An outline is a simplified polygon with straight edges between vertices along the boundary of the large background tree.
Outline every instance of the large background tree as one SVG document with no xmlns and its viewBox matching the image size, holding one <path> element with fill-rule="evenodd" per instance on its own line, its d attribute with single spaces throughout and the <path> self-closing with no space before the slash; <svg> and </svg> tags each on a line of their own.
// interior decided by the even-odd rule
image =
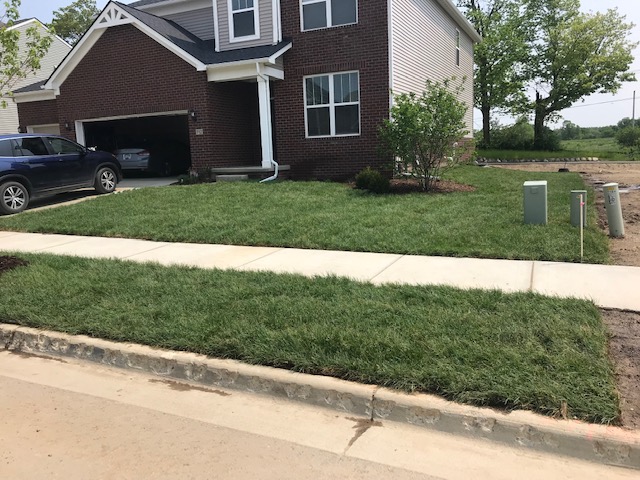
<svg viewBox="0 0 640 480">
<path fill-rule="evenodd" d="M 77 0 L 69 5 L 53 12 L 53 19 L 50 25 L 58 35 L 73 46 L 87 30 L 100 12 L 97 7 L 95 0 Z"/>
<path fill-rule="evenodd" d="M 482 37 L 482 41 L 476 47 L 474 53 L 475 60 L 474 81 L 474 104 L 482 112 L 483 122 L 483 143 L 487 148 L 491 143 L 491 116 L 494 111 L 509 112 L 525 99 L 524 86 L 523 65 L 527 58 L 532 31 L 529 14 L 522 0 L 459 0 L 458 4 Z"/>
<path fill-rule="evenodd" d="M 47 52 L 52 40 L 51 36 L 43 34 L 42 27 L 34 25 L 26 29 L 26 39 L 20 40 L 20 31 L 11 28 L 19 18 L 19 8 L 21 4 L 21 0 L 7 0 L 2 3 L 4 11 L 0 11 L 0 95 L 2 107 L 6 107 L 6 97 L 12 95 L 12 91 L 18 81 L 37 71 L 40 67 L 40 62 Z"/>
<path fill-rule="evenodd" d="M 634 24 L 625 23 L 625 18 L 615 10 L 609 10 L 605 13 L 580 13 L 580 0 L 526 0 L 535 14 L 536 37 L 532 45 L 531 59 L 527 62 L 529 76 L 535 97 L 530 104 L 528 111 L 534 111 L 534 148 L 545 149 L 545 123 L 561 111 L 587 96 L 596 93 L 615 93 L 623 82 L 636 80 L 629 68 L 633 60 L 632 51 L 636 45 L 628 39 Z"/>
</svg>

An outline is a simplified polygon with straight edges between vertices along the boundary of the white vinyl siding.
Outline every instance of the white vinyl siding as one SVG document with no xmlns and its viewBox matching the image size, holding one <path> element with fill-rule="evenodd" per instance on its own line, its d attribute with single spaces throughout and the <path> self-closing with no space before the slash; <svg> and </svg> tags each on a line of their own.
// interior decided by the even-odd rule
<svg viewBox="0 0 640 480">
<path fill-rule="evenodd" d="M 210 40 L 214 39 L 213 5 L 211 7 L 184 12 L 165 16 L 166 19 L 173 21 L 195 35 L 204 40 Z"/>
<path fill-rule="evenodd" d="M 392 69 L 391 88 L 395 94 L 412 92 L 421 93 L 424 89 L 426 80 L 438 81 L 455 76 L 459 80 L 466 76 L 461 99 L 469 106 L 465 119 L 469 132 L 473 132 L 473 43 L 471 39 L 443 9 L 435 0 L 392 0 Z M 460 36 L 460 65 L 456 66 L 457 38 L 458 31 Z"/>
<path fill-rule="evenodd" d="M 56 36 L 54 39 L 46 55 L 41 61 L 41 68 L 35 73 L 30 75 L 16 83 L 14 90 L 45 80 L 49 77 L 57 65 L 59 65 L 72 48 Z M 6 99 L 8 106 L 7 110 L 0 108 L 0 133 L 17 133 L 19 124 L 17 108 L 11 97 Z M 16 27 L 20 32 L 19 47 L 20 51 L 25 51 L 27 39 L 26 31 L 35 24 L 31 22 Z M 41 25 L 37 23 L 42 31 L 44 35 L 46 32 Z"/>
<path fill-rule="evenodd" d="M 256 4 L 258 11 L 259 38 L 248 40 L 236 39 L 232 42 L 230 35 L 229 0 L 217 0 L 219 35 L 220 42 L 219 49 L 222 51 L 234 49 L 273 44 L 273 23 L 274 19 L 273 10 L 273 4 L 272 0 L 253 0 Z"/>
</svg>

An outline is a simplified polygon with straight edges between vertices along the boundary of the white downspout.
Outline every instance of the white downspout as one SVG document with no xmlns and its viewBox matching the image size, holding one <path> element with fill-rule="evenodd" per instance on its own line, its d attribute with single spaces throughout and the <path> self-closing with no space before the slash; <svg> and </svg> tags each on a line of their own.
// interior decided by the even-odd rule
<svg viewBox="0 0 640 480">
<path fill-rule="evenodd" d="M 256 69 L 258 77 L 258 82 L 259 94 L 260 92 L 261 84 L 266 85 L 265 91 L 260 96 L 264 97 L 261 102 L 260 115 L 263 115 L 268 118 L 262 119 L 261 117 L 261 128 L 267 121 L 271 126 L 270 92 L 269 85 L 270 79 L 261 72 L 260 64 L 256 62 Z M 272 181 L 278 179 L 279 169 L 279 165 L 273 158 L 273 151 L 272 128 L 269 128 L 269 137 L 268 141 L 272 143 L 269 147 L 269 154 L 268 159 L 270 163 L 274 168 L 274 175 L 260 181 L 262 183 Z M 266 132 L 262 131 L 261 134 L 263 138 L 262 141 L 263 149 L 267 141 L 266 136 Z"/>
</svg>

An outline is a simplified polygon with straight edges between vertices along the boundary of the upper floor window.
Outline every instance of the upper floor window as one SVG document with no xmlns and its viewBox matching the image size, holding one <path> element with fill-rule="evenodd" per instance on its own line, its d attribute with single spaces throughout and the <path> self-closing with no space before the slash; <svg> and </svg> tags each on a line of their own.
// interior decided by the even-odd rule
<svg viewBox="0 0 640 480">
<path fill-rule="evenodd" d="M 239 41 L 259 38 L 259 31 L 258 4 L 258 0 L 228 0 L 229 8 L 230 41 Z"/>
<path fill-rule="evenodd" d="M 460 59 L 461 53 L 460 49 L 461 41 L 460 31 L 456 29 L 456 65 L 460 67 Z"/>
<path fill-rule="evenodd" d="M 302 31 L 357 23 L 357 0 L 301 0 L 301 5 Z"/>
<path fill-rule="evenodd" d="M 304 81 L 306 127 L 307 137 L 347 136 L 348 135 L 360 135 L 360 107 L 359 76 L 358 72 L 347 72 L 306 77 Z"/>
</svg>

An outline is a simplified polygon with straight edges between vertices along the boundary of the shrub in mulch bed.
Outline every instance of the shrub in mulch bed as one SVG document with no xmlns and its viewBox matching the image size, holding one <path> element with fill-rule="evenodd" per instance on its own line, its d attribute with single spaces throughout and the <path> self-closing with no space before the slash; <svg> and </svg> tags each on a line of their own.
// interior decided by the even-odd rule
<svg viewBox="0 0 640 480">
<path fill-rule="evenodd" d="M 27 261 L 17 257 L 13 256 L 0 256 L 0 275 L 5 272 L 19 267 L 28 265 Z"/>
</svg>

